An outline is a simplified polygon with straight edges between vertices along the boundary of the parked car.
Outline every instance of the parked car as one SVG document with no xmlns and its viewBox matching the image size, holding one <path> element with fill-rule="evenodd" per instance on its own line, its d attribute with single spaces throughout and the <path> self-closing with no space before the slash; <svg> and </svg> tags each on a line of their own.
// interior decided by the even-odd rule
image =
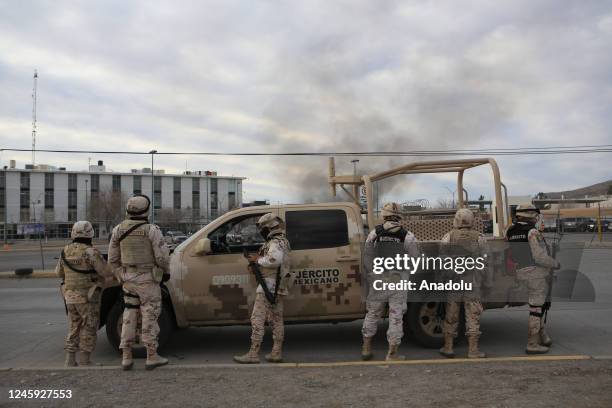
<svg viewBox="0 0 612 408">
<path fill-rule="evenodd" d="M 173 230 L 175 231 L 167 231 L 165 236 L 166 240 L 166 241 L 169 245 L 173 244 L 176 245 L 186 240 L 187 236 L 181 231 Z"/>
<path fill-rule="evenodd" d="M 597 220 L 590 220 L 587 225 L 587 231 L 592 232 L 596 232 L 598 231 L 598 227 Z M 608 231 L 612 230 L 612 223 L 608 220 L 601 220 L 601 226 L 602 232 Z"/>
</svg>

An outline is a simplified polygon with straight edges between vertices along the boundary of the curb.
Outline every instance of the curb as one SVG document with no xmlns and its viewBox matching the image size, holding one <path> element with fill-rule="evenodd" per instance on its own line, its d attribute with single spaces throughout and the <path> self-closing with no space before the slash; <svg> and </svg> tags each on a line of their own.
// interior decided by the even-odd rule
<svg viewBox="0 0 612 408">
<path fill-rule="evenodd" d="M 26 279 L 49 278 L 58 278 L 54 270 L 35 270 L 32 274 L 26 275 L 17 275 L 12 271 L 0 272 L 0 279 Z"/>
<path fill-rule="evenodd" d="M 435 359 L 391 361 L 352 361 L 334 362 L 304 363 L 250 364 L 224 363 L 198 364 L 171 364 L 155 369 L 159 370 L 227 368 L 242 369 L 249 369 L 264 368 L 268 369 L 281 368 L 322 368 L 368 366 L 377 366 L 383 368 L 394 365 L 412 365 L 416 366 L 425 365 L 445 365 L 450 364 L 473 363 L 480 364 L 484 363 L 507 362 L 540 362 L 563 361 L 576 361 L 610 359 L 585 355 L 558 355 L 556 356 L 524 356 L 498 357 L 479 359 L 458 358 L 450 359 Z M 0 368 L 0 371 L 59 371 L 82 370 L 121 370 L 121 365 L 110 365 L 106 366 L 100 365 L 98 366 L 76 367 L 53 366 L 33 367 L 6 367 Z M 134 371 L 144 370 L 144 364 L 142 367 L 136 366 Z"/>
</svg>

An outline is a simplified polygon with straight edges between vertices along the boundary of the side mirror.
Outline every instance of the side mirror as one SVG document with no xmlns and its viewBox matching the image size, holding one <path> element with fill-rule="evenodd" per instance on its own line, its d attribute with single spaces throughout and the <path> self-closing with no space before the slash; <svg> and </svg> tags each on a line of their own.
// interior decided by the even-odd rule
<svg viewBox="0 0 612 408">
<path fill-rule="evenodd" d="M 194 252 L 195 255 L 202 256 L 212 253 L 211 245 L 211 241 L 207 238 L 203 238 L 203 239 L 198 240 L 195 247 Z"/>
</svg>

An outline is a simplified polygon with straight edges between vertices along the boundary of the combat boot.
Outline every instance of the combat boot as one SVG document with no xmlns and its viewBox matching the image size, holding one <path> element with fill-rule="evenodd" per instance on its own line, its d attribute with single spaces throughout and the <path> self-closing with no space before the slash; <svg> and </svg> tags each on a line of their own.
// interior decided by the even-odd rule
<svg viewBox="0 0 612 408">
<path fill-rule="evenodd" d="M 234 356 L 233 359 L 235 362 L 243 364 L 256 364 L 260 363 L 259 356 L 260 344 L 253 344 L 252 342 L 250 349 L 246 354 L 239 356 Z"/>
<path fill-rule="evenodd" d="M 88 352 L 80 352 L 79 360 L 78 362 L 79 366 L 88 366 L 92 365 L 92 363 L 90 359 L 90 353 Z"/>
<path fill-rule="evenodd" d="M 265 360 L 272 363 L 280 363 L 283 361 L 282 356 L 282 342 L 274 342 L 273 347 L 271 353 L 267 354 L 266 353 Z"/>
<path fill-rule="evenodd" d="M 73 352 L 67 352 L 66 354 L 65 363 L 65 367 L 76 367 L 77 365 L 77 363 L 75 357 L 75 353 Z"/>
<path fill-rule="evenodd" d="M 131 370 L 133 366 L 132 348 L 128 347 L 122 349 L 122 360 L 121 365 L 123 370 Z"/>
<path fill-rule="evenodd" d="M 449 334 L 445 334 L 444 337 L 444 345 L 439 351 L 440 354 L 445 357 L 450 358 L 454 358 L 455 356 L 454 349 L 453 351 L 454 336 L 453 336 Z"/>
<path fill-rule="evenodd" d="M 540 344 L 541 338 L 540 334 L 542 325 L 541 324 L 541 317 L 530 314 L 528 322 L 528 343 L 526 349 L 526 354 L 543 354 L 548 352 L 549 348 Z"/>
<path fill-rule="evenodd" d="M 364 335 L 363 339 L 363 343 L 362 347 L 361 356 L 362 360 L 366 361 L 372 359 L 373 355 L 372 350 L 372 341 L 373 337 L 365 337 Z"/>
<path fill-rule="evenodd" d="M 145 364 L 146 370 L 153 370 L 154 368 L 168 364 L 168 359 L 162 357 L 158 355 L 156 349 L 147 347 L 147 358 Z"/>
<path fill-rule="evenodd" d="M 385 359 L 387 361 L 393 361 L 404 360 L 407 358 L 403 355 L 399 355 L 398 352 L 399 344 L 389 344 L 389 349 Z"/>
<path fill-rule="evenodd" d="M 552 340 L 550 336 L 546 332 L 544 327 L 542 327 L 539 332 L 539 344 L 543 346 L 549 347 L 552 346 L 553 341 Z"/>
<path fill-rule="evenodd" d="M 480 351 L 478 346 L 479 344 L 479 336 L 475 335 L 470 335 L 472 336 L 468 336 L 468 358 L 485 358 L 487 354 L 481 351 Z"/>
</svg>

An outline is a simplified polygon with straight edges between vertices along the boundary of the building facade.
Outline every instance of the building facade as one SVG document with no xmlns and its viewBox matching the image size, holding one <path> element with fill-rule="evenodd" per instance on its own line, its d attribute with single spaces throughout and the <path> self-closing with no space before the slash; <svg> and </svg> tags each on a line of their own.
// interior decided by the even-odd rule
<svg viewBox="0 0 612 408">
<path fill-rule="evenodd" d="M 14 168 L 14 164 L 9 168 L 0 169 L 0 221 L 12 238 L 21 238 L 42 233 L 50 237 L 63 237 L 76 220 L 90 219 L 95 224 L 98 236 L 105 237 L 118 217 L 123 218 L 127 199 L 135 194 L 143 194 L 152 199 L 156 223 L 163 225 L 167 223 L 184 230 L 194 230 L 227 211 L 242 206 L 242 177 L 229 177 L 217 176 L 215 172 L 186 172 L 182 174 L 166 174 L 161 170 L 152 174 L 150 169 L 134 170 L 130 173 L 107 172 L 100 161 L 97 166 L 90 166 L 90 171 L 69 171 L 48 166 L 22 169 Z"/>
</svg>

